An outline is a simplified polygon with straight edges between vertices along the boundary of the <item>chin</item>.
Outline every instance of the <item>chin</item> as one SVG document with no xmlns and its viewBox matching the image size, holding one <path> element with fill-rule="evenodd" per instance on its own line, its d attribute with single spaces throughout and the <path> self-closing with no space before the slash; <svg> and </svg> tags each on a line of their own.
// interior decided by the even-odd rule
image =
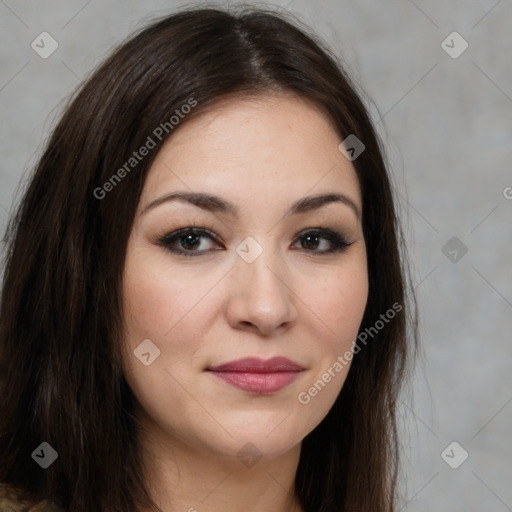
<svg viewBox="0 0 512 512">
<path fill-rule="evenodd" d="M 279 456 L 291 450 L 299 444 L 308 432 L 306 428 L 298 429 L 292 414 L 287 417 L 287 413 L 280 412 L 278 413 L 266 414 L 261 412 L 255 413 L 241 413 L 237 418 L 233 418 L 230 422 L 226 421 L 222 422 L 231 436 L 227 434 L 218 439 L 214 449 L 219 454 L 240 457 L 240 451 L 253 451 L 263 459 L 271 459 Z M 213 447 L 211 435 L 206 441 Z"/>
</svg>

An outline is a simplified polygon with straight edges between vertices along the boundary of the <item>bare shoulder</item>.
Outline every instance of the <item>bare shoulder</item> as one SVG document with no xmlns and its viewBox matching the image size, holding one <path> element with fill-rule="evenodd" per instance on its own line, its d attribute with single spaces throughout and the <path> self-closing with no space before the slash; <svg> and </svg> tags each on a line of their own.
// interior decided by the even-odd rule
<svg viewBox="0 0 512 512">
<path fill-rule="evenodd" d="M 0 483 L 0 512 L 63 512 L 61 508 L 57 507 L 51 500 L 45 500 L 35 503 L 28 498 L 27 493 L 20 489 L 7 484 Z"/>
</svg>

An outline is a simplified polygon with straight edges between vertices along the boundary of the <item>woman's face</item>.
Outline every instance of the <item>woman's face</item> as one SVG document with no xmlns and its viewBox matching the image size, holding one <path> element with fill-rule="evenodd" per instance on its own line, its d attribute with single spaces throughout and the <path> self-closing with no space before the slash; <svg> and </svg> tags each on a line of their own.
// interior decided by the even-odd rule
<svg viewBox="0 0 512 512">
<path fill-rule="evenodd" d="M 128 245 L 123 286 L 125 333 L 124 370 L 140 407 L 139 413 L 147 431 L 173 445 L 219 456 L 231 456 L 253 450 L 255 456 L 271 458 L 291 450 L 321 422 L 333 404 L 349 371 L 350 359 L 343 356 L 352 349 L 365 308 L 368 290 L 366 251 L 360 216 L 362 209 L 361 193 L 354 167 L 337 148 L 341 141 L 322 113 L 293 96 L 267 96 L 249 99 L 234 99 L 180 126 L 158 153 L 147 178 Z M 188 198 L 163 200 L 167 195 L 186 194 Z"/>
</svg>

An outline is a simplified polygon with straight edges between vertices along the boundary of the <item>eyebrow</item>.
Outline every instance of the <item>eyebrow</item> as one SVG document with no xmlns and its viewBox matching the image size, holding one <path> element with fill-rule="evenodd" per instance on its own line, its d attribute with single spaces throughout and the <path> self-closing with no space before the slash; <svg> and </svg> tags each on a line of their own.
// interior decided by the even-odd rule
<svg viewBox="0 0 512 512">
<path fill-rule="evenodd" d="M 187 192 L 177 191 L 163 196 L 149 203 L 142 211 L 141 215 L 154 208 L 166 202 L 179 201 L 189 203 L 206 211 L 221 213 L 229 215 L 235 218 L 239 218 L 239 210 L 234 204 L 217 196 L 204 193 L 194 192 Z M 361 219 L 361 212 L 357 204 L 349 197 L 344 194 L 336 193 L 329 193 L 304 197 L 293 203 L 286 215 L 292 215 L 301 214 L 316 210 L 329 204 L 338 202 L 344 204 L 353 210 L 359 220 Z"/>
</svg>

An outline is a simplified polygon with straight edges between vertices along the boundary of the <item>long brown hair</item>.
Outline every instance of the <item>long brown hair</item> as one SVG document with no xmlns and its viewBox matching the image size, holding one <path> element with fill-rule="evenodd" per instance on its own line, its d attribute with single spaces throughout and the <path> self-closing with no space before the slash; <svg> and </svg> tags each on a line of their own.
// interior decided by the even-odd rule
<svg viewBox="0 0 512 512">
<path fill-rule="evenodd" d="M 401 232 L 380 142 L 357 89 L 335 57 L 299 21 L 262 9 L 244 8 L 237 12 L 211 8 L 182 10 L 152 23 L 119 47 L 76 92 L 58 123 L 30 180 L 6 234 L 7 249 L 0 315 L 0 481 L 26 489 L 39 498 L 56 497 L 68 512 L 134 512 L 138 506 L 151 504 L 144 482 L 134 411 L 134 398 L 123 377 L 120 357 L 122 324 L 121 285 L 128 237 L 149 167 L 162 144 L 174 131 L 165 124 L 192 97 L 197 104 L 180 124 L 209 109 L 219 100 L 235 94 L 265 94 L 273 91 L 290 92 L 314 102 L 329 118 L 342 140 L 352 133 L 365 144 L 365 150 L 353 163 L 361 185 L 363 202 L 363 229 L 367 248 L 369 298 L 360 330 L 368 332 L 395 303 L 403 308 L 358 351 L 335 405 L 320 424 L 303 440 L 295 490 L 306 512 L 390 512 L 395 510 L 398 458 L 396 414 L 399 391 L 408 367 L 408 355 L 416 344 L 415 309 L 406 301 L 407 277 Z M 156 146 L 104 194 L 98 192 L 152 135 Z M 58 460 L 43 471 L 30 456 L 40 442 L 47 442 L 58 452 Z M 167 126 L 159 138 L 154 136 L 156 127 Z"/>
</svg>

